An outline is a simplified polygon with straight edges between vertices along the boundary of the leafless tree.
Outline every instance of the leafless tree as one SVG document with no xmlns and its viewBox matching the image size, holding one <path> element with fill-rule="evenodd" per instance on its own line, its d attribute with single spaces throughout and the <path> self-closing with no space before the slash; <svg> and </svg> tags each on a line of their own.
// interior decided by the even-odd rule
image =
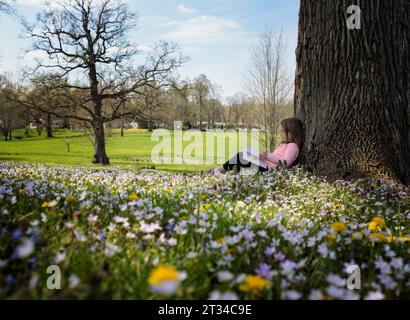
<svg viewBox="0 0 410 320">
<path fill-rule="evenodd" d="M 278 108 L 284 105 L 289 97 L 292 86 L 289 80 L 286 68 L 286 60 L 287 48 L 283 37 L 283 33 L 275 34 L 272 29 L 267 29 L 259 34 L 259 42 L 251 51 L 251 59 L 249 68 L 245 76 L 247 92 L 256 99 L 260 109 L 257 111 L 260 116 L 260 124 L 264 129 L 267 135 L 263 139 L 266 150 L 272 150 L 275 145 L 275 138 L 279 124 Z"/>
<path fill-rule="evenodd" d="M 4 135 L 6 141 L 12 139 L 12 131 L 17 128 L 21 121 L 19 116 L 21 112 L 20 106 L 14 102 L 8 99 L 8 97 L 13 91 L 13 87 L 9 80 L 5 76 L 0 76 L 0 131 L 2 135 Z"/>
<path fill-rule="evenodd" d="M 203 117 L 205 109 L 205 105 L 209 95 L 211 84 L 211 83 L 205 74 L 201 74 L 193 81 L 192 90 L 194 99 L 198 107 L 198 108 L 199 127 L 201 131 L 203 127 L 202 128 Z"/>
<path fill-rule="evenodd" d="M 71 100 L 70 106 L 62 105 L 51 112 L 55 116 L 63 118 L 71 117 L 77 120 L 89 123 L 93 130 L 95 141 L 94 163 L 109 165 L 109 159 L 106 154 L 105 143 L 104 124 L 114 120 L 133 115 L 134 110 L 126 110 L 122 108 L 124 102 L 145 94 L 146 88 L 157 89 L 164 87 L 175 81 L 173 74 L 180 65 L 187 60 L 178 52 L 177 45 L 164 42 L 159 43 L 148 57 L 145 64 L 135 68 L 133 58 L 139 53 L 136 46 L 129 43 L 127 39 L 128 32 L 136 27 L 137 21 L 136 14 L 130 11 L 127 5 L 115 0 L 59 0 L 54 2 L 38 15 L 36 24 L 32 25 L 25 23 L 28 36 L 34 40 L 31 50 L 45 53 L 47 58 L 39 61 L 33 73 L 46 69 L 58 74 L 62 81 L 57 85 L 63 89 L 79 92 L 80 100 Z M 84 110 L 83 115 L 73 115 L 65 109 L 75 108 Z M 54 86 L 55 82 L 47 84 Z M 71 95 L 66 95 L 69 100 Z"/>
<path fill-rule="evenodd" d="M 0 0 L 0 12 L 4 12 L 8 14 L 14 13 L 14 9 L 13 5 L 14 5 L 16 1 L 14 0 Z"/>
</svg>

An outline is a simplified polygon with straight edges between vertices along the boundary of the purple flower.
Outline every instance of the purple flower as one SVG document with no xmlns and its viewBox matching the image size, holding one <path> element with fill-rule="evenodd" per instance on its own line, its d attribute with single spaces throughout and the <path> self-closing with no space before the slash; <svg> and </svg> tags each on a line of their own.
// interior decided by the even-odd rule
<svg viewBox="0 0 410 320">
<path fill-rule="evenodd" d="M 14 282 L 14 278 L 10 273 L 6 278 L 6 280 L 5 278 L 7 286 L 12 287 L 10 286 L 14 286 L 13 285 L 15 281 Z"/>
<path fill-rule="evenodd" d="M 255 273 L 261 277 L 269 280 L 271 279 L 273 274 L 272 275 L 271 267 L 270 265 L 263 263 L 255 270 Z"/>
<path fill-rule="evenodd" d="M 22 235 L 22 233 L 20 229 L 16 229 L 13 233 L 12 238 L 13 241 L 16 241 L 20 239 Z"/>
</svg>

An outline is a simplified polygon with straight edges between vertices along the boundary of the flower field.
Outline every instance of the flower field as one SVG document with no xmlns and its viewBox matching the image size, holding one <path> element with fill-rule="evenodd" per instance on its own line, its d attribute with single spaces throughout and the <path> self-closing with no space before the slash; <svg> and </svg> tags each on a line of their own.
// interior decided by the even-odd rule
<svg viewBox="0 0 410 320">
<path fill-rule="evenodd" d="M 29 299 L 273 299 L 410 299 L 410 198 L 408 189 L 379 180 L 364 179 L 353 182 L 328 183 L 312 176 L 301 168 L 258 175 L 225 175 L 175 174 L 153 171 L 135 172 L 111 168 L 102 170 L 49 167 L 8 162 L 0 164 L 0 298 Z M 48 267 L 59 266 L 61 273 L 61 289 L 48 289 L 49 276 Z M 346 287 L 352 264 L 360 267 L 360 290 L 351 290 Z"/>
</svg>

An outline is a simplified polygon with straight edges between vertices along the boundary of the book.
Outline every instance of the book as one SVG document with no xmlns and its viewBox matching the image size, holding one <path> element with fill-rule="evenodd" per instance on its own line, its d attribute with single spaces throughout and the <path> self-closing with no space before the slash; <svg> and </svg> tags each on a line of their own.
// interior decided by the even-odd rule
<svg viewBox="0 0 410 320">
<path fill-rule="evenodd" d="M 268 167 L 265 161 L 259 158 L 259 153 L 255 150 L 252 148 L 248 148 L 243 151 L 243 158 L 244 160 L 252 163 L 263 168 L 268 169 Z"/>
</svg>

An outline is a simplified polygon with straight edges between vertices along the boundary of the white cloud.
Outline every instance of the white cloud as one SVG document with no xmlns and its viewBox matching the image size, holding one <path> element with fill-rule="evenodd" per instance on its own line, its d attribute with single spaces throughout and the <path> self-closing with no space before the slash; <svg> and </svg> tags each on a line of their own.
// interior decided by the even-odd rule
<svg viewBox="0 0 410 320">
<path fill-rule="evenodd" d="M 150 53 L 154 51 L 154 50 L 151 46 L 142 44 L 141 45 L 137 45 L 136 49 L 141 52 L 144 53 Z"/>
<path fill-rule="evenodd" d="M 194 44 L 192 43 L 210 43 L 233 42 L 237 41 L 239 38 L 243 38 L 243 34 L 239 34 L 237 31 L 241 29 L 241 25 L 235 21 L 211 16 L 198 16 L 185 21 L 178 21 L 174 20 L 169 22 L 164 26 L 174 29 L 165 34 L 166 38 L 177 42 Z"/>
<path fill-rule="evenodd" d="M 189 7 L 182 4 L 180 4 L 179 6 L 178 4 L 177 11 L 183 14 L 185 14 L 189 15 L 193 14 L 198 11 L 197 10 Z"/>
</svg>

